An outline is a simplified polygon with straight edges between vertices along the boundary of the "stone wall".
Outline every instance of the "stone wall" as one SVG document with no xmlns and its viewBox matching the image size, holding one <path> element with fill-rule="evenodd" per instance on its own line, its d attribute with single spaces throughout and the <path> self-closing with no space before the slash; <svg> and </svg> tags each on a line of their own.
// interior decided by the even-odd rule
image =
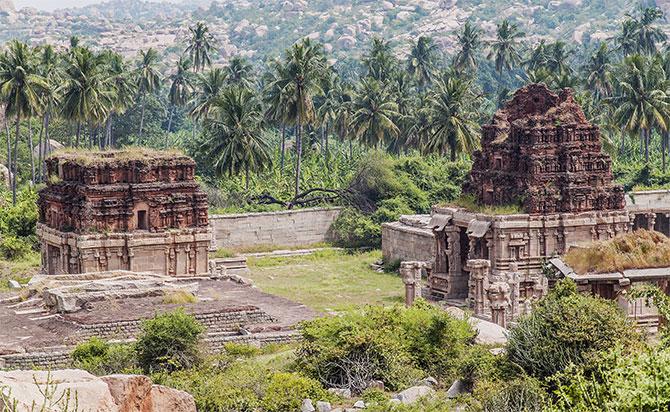
<svg viewBox="0 0 670 412">
<path fill-rule="evenodd" d="M 400 221 L 382 224 L 382 250 L 384 259 L 389 262 L 398 260 L 405 261 L 427 261 L 432 262 L 435 257 L 435 240 L 432 230 L 428 227 L 429 215 L 419 215 L 415 216 L 402 216 Z"/>
<path fill-rule="evenodd" d="M 314 244 L 330 240 L 330 228 L 339 215 L 341 208 L 315 208 L 295 210 L 260 213 L 232 214 L 228 215 L 210 215 L 210 222 L 216 248 L 240 248 L 259 245 L 278 246 L 297 246 Z"/>
</svg>

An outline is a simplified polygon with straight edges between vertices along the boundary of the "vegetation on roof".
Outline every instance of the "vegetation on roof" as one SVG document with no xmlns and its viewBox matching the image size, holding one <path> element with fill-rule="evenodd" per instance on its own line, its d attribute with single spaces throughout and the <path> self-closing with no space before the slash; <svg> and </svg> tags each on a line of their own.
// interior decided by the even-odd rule
<svg viewBox="0 0 670 412">
<path fill-rule="evenodd" d="M 649 268 L 670 267 L 670 238 L 658 232 L 645 230 L 637 230 L 637 231 L 616 237 L 610 240 L 596 242 L 587 247 L 572 247 L 565 256 L 564 260 L 577 274 L 594 273 L 602 273 L 617 272 L 629 269 Z"/>
<path fill-rule="evenodd" d="M 481 213 L 491 215 L 511 215 L 524 213 L 522 206 L 519 204 L 493 205 L 486 205 L 479 203 L 475 196 L 471 194 L 464 194 L 452 202 L 445 205 L 449 206 L 462 208 L 470 212 Z"/>
<path fill-rule="evenodd" d="M 116 163 L 147 160 L 182 160 L 186 157 L 182 151 L 173 149 L 164 150 L 160 150 L 143 147 L 137 147 L 133 146 L 115 150 L 86 149 L 82 148 L 66 148 L 58 150 L 52 153 L 49 158 L 57 158 L 61 160 L 89 166 L 99 164 Z"/>
</svg>

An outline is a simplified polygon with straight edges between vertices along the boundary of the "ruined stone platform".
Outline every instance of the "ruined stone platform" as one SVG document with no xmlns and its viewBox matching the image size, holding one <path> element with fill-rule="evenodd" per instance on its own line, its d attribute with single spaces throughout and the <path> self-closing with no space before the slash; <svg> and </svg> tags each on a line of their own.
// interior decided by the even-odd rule
<svg viewBox="0 0 670 412">
<path fill-rule="evenodd" d="M 276 343 L 294 340 L 297 335 L 296 326 L 299 322 L 314 318 L 317 314 L 305 306 L 286 299 L 265 293 L 253 287 L 222 279 L 198 278 L 169 278 L 169 282 L 159 287 L 161 276 L 153 275 L 149 284 L 149 293 L 128 293 L 131 288 L 119 293 L 119 276 L 83 281 L 72 275 L 68 275 L 56 281 L 52 279 L 32 287 L 43 291 L 29 295 L 25 292 L 0 295 L 0 367 L 17 368 L 34 366 L 49 367 L 62 367 L 67 361 L 71 350 L 76 344 L 94 336 L 107 340 L 127 341 L 135 338 L 140 329 L 141 322 L 158 314 L 182 308 L 206 327 L 205 341 L 212 350 L 219 350 L 226 342 L 242 342 L 254 344 Z M 66 290 L 82 294 L 91 293 L 98 294 L 102 284 L 113 286 L 105 298 L 86 300 L 84 307 L 71 313 L 64 313 L 48 303 L 44 296 L 50 296 L 50 287 L 54 290 Z M 191 292 L 199 299 L 196 303 L 176 304 L 164 304 L 165 292 L 173 290 L 186 290 Z M 145 282 L 141 276 L 126 275 L 127 280 L 137 287 Z M 76 282 L 82 282 L 85 287 L 77 289 Z M 161 294 L 155 291 L 165 288 Z M 56 282 L 66 282 L 66 286 Z"/>
</svg>

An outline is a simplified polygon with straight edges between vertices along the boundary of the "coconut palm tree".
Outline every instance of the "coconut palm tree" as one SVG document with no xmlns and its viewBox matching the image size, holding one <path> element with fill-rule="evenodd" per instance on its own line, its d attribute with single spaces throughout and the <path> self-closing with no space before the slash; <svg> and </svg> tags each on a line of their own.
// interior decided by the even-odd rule
<svg viewBox="0 0 670 412">
<path fill-rule="evenodd" d="M 248 192 L 251 171 L 257 172 L 270 168 L 272 161 L 270 145 L 262 134 L 262 112 L 260 103 L 249 89 L 238 87 L 228 87 L 215 100 L 212 106 L 212 116 L 205 121 L 205 131 L 207 138 L 206 147 L 211 159 L 214 170 L 221 174 L 235 175 L 244 172 L 245 176 L 245 188 Z"/>
<path fill-rule="evenodd" d="M 75 145 L 80 146 L 82 123 L 87 122 L 98 125 L 106 119 L 110 113 L 113 100 L 113 92 L 105 72 L 103 56 L 95 55 L 87 48 L 78 48 L 67 58 L 65 73 L 65 81 L 61 111 L 64 118 L 77 124 L 76 139 Z"/>
<path fill-rule="evenodd" d="M 142 138 L 143 132 L 146 104 L 146 96 L 156 92 L 160 89 L 162 81 L 161 75 L 157 67 L 159 57 L 157 51 L 151 47 L 147 51 L 140 51 L 140 57 L 136 71 L 137 87 L 141 102 L 141 113 L 139 129 L 139 138 Z"/>
<path fill-rule="evenodd" d="M 397 137 L 400 131 L 396 124 L 396 120 L 399 115 L 398 110 L 398 106 L 386 88 L 378 81 L 374 79 L 367 78 L 362 80 L 356 92 L 352 107 L 351 129 L 354 135 L 358 140 L 367 145 L 372 147 L 379 148 L 384 144 Z"/>
<path fill-rule="evenodd" d="M 47 87 L 45 79 L 37 73 L 37 62 L 29 46 L 22 42 L 14 40 L 9 42 L 7 48 L 0 61 L 0 97 L 5 105 L 5 117 L 15 116 L 15 131 L 14 152 L 12 157 L 13 163 L 10 168 L 12 175 L 12 200 L 15 205 L 16 200 L 18 157 L 18 143 L 20 139 L 20 123 L 22 119 L 29 117 L 40 110 L 40 91 Z"/>
<path fill-rule="evenodd" d="M 114 116 L 118 116 L 123 114 L 134 104 L 134 97 L 137 92 L 137 86 L 125 61 L 118 53 L 110 52 L 106 52 L 102 54 L 106 64 L 106 74 L 108 83 L 112 90 L 112 99 L 110 109 L 107 117 L 105 120 L 105 139 L 101 146 L 106 147 L 113 147 L 115 144 L 112 134 L 112 129 Z"/>
<path fill-rule="evenodd" d="M 565 42 L 559 40 L 547 46 L 547 58 L 546 65 L 548 69 L 558 76 L 565 74 L 572 74 L 572 69 L 568 61 L 571 54 L 572 54 L 572 50 L 570 50 Z"/>
<path fill-rule="evenodd" d="M 607 43 L 602 42 L 596 51 L 590 57 L 583 70 L 586 85 L 596 99 L 600 99 L 605 98 L 611 95 L 613 90 L 612 78 L 611 74 L 612 70 L 611 58 Z"/>
<path fill-rule="evenodd" d="M 645 161 L 649 163 L 649 148 L 652 130 L 667 131 L 670 114 L 670 99 L 667 93 L 667 82 L 665 73 L 658 59 L 649 59 L 637 54 L 625 58 L 620 69 L 617 77 L 619 81 L 617 94 L 611 99 L 616 109 L 614 113 L 615 118 L 622 129 L 632 134 L 639 134 L 644 152 Z"/>
<path fill-rule="evenodd" d="M 477 67 L 477 56 L 482 43 L 481 38 L 481 29 L 474 25 L 470 21 L 466 21 L 462 31 L 457 34 L 458 51 L 454 57 L 452 66 L 461 72 L 474 72 Z"/>
<path fill-rule="evenodd" d="M 510 70 L 520 64 L 521 60 L 521 56 L 519 51 L 520 43 L 520 39 L 526 35 L 520 31 L 517 24 L 511 22 L 505 18 L 498 26 L 495 40 L 491 44 L 491 50 L 486 58 L 494 60 L 496 71 L 501 74 L 503 69 Z"/>
<path fill-rule="evenodd" d="M 635 53 L 639 50 L 639 45 L 638 22 L 630 17 L 623 21 L 621 32 L 614 38 L 617 45 L 617 50 L 625 57 Z"/>
<path fill-rule="evenodd" d="M 657 52 L 657 43 L 663 43 L 667 40 L 667 36 L 663 30 L 655 24 L 664 17 L 661 9 L 656 7 L 648 7 L 643 9 L 637 21 L 636 30 L 638 41 L 638 48 L 639 52 L 651 55 Z"/>
<path fill-rule="evenodd" d="M 201 121 L 207 118 L 210 110 L 213 103 L 218 97 L 225 87 L 225 82 L 226 78 L 225 73 L 222 68 L 215 68 L 197 77 L 196 84 L 197 93 L 194 93 L 194 98 L 191 104 L 192 107 L 190 113 L 191 117 L 196 121 Z"/>
<path fill-rule="evenodd" d="M 471 85 L 468 81 L 453 77 L 439 81 L 436 85 L 435 91 L 428 98 L 428 120 L 425 140 L 421 146 L 423 153 L 437 153 L 443 155 L 449 152 L 451 161 L 455 161 L 458 153 L 472 153 L 479 145 L 477 123 L 474 119 L 471 109 L 474 97 L 470 89 Z"/>
<path fill-rule="evenodd" d="M 390 43 L 378 37 L 374 37 L 371 41 L 371 45 L 369 51 L 362 57 L 362 62 L 367 71 L 366 75 L 379 81 L 385 81 L 389 79 L 398 66 L 397 60 L 393 53 Z"/>
<path fill-rule="evenodd" d="M 180 57 L 175 72 L 170 76 L 171 84 L 170 89 L 168 94 L 168 98 L 170 105 L 168 123 L 165 143 L 168 144 L 167 139 L 169 134 L 172 130 L 172 123 L 174 112 L 176 108 L 183 107 L 188 103 L 194 88 L 194 85 L 189 72 L 191 65 L 190 60 L 184 57 Z"/>
<path fill-rule="evenodd" d="M 39 75 L 45 79 L 46 87 L 41 91 L 42 121 L 42 125 L 38 145 L 39 151 L 38 160 L 40 177 L 45 173 L 43 159 L 48 155 L 51 148 L 50 139 L 50 122 L 55 109 L 60 105 L 62 96 L 63 84 L 63 74 L 61 60 L 61 56 L 59 56 L 51 45 L 46 45 L 40 49 L 38 71 Z"/>
<path fill-rule="evenodd" d="M 329 75 L 324 76 L 322 83 L 323 97 L 320 102 L 317 112 L 318 125 L 321 129 L 324 154 L 324 159 L 326 167 L 330 168 L 329 143 L 329 134 L 331 126 L 337 121 L 337 109 L 339 104 L 338 99 L 341 91 L 339 82 L 339 78 L 333 70 L 329 70 Z"/>
<path fill-rule="evenodd" d="M 432 82 L 436 67 L 437 53 L 438 49 L 432 38 L 424 36 L 420 36 L 417 40 L 416 44 L 412 45 L 411 51 L 407 61 L 407 71 L 410 76 L 416 83 L 420 89 L 423 89 Z"/>
<path fill-rule="evenodd" d="M 264 116 L 267 121 L 281 128 L 281 139 L 279 151 L 280 153 L 280 170 L 283 175 L 285 160 L 286 138 L 286 130 L 291 121 L 289 117 L 288 90 L 282 80 L 289 75 L 285 72 L 286 68 L 279 59 L 271 61 L 269 69 L 264 76 L 263 81 L 265 85 L 263 92 L 263 98 L 266 108 Z"/>
<path fill-rule="evenodd" d="M 203 71 L 205 67 L 211 66 L 211 54 L 215 46 L 215 39 L 211 34 L 207 25 L 203 22 L 197 22 L 195 26 L 189 27 L 190 37 L 185 53 L 189 56 L 193 64 L 193 67 L 196 73 Z"/>
<path fill-rule="evenodd" d="M 253 67 L 244 57 L 233 57 L 225 68 L 226 78 L 226 84 L 249 88 L 253 88 Z"/>
<path fill-rule="evenodd" d="M 323 94 L 321 87 L 321 80 L 325 72 L 326 63 L 321 46 L 304 39 L 292 46 L 286 53 L 281 77 L 276 80 L 277 84 L 269 87 L 276 87 L 283 91 L 287 105 L 287 117 L 296 127 L 296 156 L 295 179 L 295 195 L 298 196 L 300 192 L 302 147 L 302 129 L 304 125 L 311 125 L 315 119 L 314 97 Z"/>
<path fill-rule="evenodd" d="M 535 71 L 541 69 L 546 69 L 549 58 L 548 53 L 547 46 L 545 40 L 541 40 L 530 52 L 528 58 L 524 61 L 524 65 L 528 71 Z"/>
</svg>

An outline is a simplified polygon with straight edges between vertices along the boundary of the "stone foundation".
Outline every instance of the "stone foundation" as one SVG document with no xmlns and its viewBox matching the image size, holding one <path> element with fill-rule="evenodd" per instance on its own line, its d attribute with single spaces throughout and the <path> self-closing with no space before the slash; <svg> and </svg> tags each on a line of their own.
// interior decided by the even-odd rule
<svg viewBox="0 0 670 412">
<path fill-rule="evenodd" d="M 430 215 L 416 215 L 412 216 L 402 216 L 398 222 L 383 223 L 382 228 L 382 251 L 384 260 L 388 262 L 399 261 L 425 261 L 429 262 L 434 260 L 435 252 L 435 241 L 433 232 L 429 225 L 430 219 Z"/>
</svg>

